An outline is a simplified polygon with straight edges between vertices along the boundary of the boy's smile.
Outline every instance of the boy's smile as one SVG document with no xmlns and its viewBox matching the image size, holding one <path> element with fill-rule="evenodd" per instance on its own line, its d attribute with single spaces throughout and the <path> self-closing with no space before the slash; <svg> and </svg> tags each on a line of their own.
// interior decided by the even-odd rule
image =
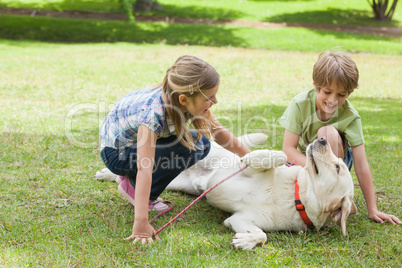
<svg viewBox="0 0 402 268">
<path fill-rule="evenodd" d="M 316 98 L 316 107 L 317 115 L 321 121 L 325 121 L 329 120 L 337 109 L 342 106 L 346 99 L 348 95 L 347 91 L 346 91 L 342 85 L 338 85 L 333 81 L 332 84 L 328 86 L 319 87 L 314 84 L 317 93 Z"/>
</svg>

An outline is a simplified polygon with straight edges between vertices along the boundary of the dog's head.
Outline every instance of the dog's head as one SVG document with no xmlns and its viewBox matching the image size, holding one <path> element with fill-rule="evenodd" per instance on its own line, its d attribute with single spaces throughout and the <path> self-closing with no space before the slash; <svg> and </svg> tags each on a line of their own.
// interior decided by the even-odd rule
<svg viewBox="0 0 402 268">
<path fill-rule="evenodd" d="M 324 209 L 322 216 L 325 220 L 331 216 L 333 221 L 338 225 L 341 226 L 343 235 L 346 236 L 346 222 L 348 215 L 357 213 L 357 209 L 353 201 L 354 193 L 354 186 L 352 177 L 345 163 L 339 158 L 334 155 L 329 144 L 325 138 L 321 138 L 316 140 L 307 147 L 306 154 L 306 169 L 309 173 L 314 186 L 314 191 L 321 205 Z"/>
</svg>

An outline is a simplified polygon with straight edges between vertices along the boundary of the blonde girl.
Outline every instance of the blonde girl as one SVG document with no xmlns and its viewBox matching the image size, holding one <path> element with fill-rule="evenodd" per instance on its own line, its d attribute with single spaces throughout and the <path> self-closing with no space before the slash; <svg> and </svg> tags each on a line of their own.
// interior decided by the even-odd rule
<svg viewBox="0 0 402 268">
<path fill-rule="evenodd" d="M 194 56 L 182 56 L 168 69 L 162 83 L 151 88 L 143 89 L 130 93 L 117 101 L 105 119 L 100 132 L 102 146 L 101 157 L 107 167 L 114 173 L 119 175 L 119 191 L 135 208 L 134 223 L 131 235 L 126 240 L 140 241 L 144 244 L 153 242 L 154 229 L 149 223 L 148 212 L 153 210 L 162 211 L 168 207 L 159 196 L 169 183 L 180 173 L 205 157 L 210 149 L 210 139 L 214 139 L 217 143 L 241 157 L 250 151 L 240 143 L 238 139 L 218 122 L 209 109 L 218 102 L 216 97 L 219 87 L 220 77 L 214 68 L 206 62 Z"/>
</svg>

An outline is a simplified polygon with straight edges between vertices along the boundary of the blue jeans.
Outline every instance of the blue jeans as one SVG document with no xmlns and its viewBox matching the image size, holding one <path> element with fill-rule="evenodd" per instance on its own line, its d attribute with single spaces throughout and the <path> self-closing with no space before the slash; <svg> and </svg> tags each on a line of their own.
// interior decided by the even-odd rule
<svg viewBox="0 0 402 268">
<path fill-rule="evenodd" d="M 150 196 L 150 200 L 156 200 L 171 181 L 183 171 L 187 169 L 202 159 L 206 157 L 210 150 L 210 142 L 204 135 L 200 141 L 196 141 L 196 136 L 195 131 L 191 131 L 197 149 L 193 152 L 181 144 L 176 136 L 172 136 L 158 139 L 156 143 L 154 167 L 153 169 L 151 191 Z M 121 176 L 128 176 L 131 184 L 135 187 L 137 171 L 137 145 L 135 144 L 131 146 L 121 149 L 106 147 L 101 151 L 101 157 L 107 168 L 114 173 Z"/>
<path fill-rule="evenodd" d="M 344 133 L 339 132 L 340 137 L 341 137 L 345 154 L 343 161 L 347 166 L 349 170 L 350 171 L 353 165 L 353 157 L 352 153 L 351 146 L 348 141 Z"/>
<path fill-rule="evenodd" d="M 343 161 L 344 161 L 344 162 L 347 166 L 349 170 L 350 171 L 353 165 L 353 157 L 352 152 L 350 146 L 350 144 L 347 150 L 346 154 Z"/>
</svg>

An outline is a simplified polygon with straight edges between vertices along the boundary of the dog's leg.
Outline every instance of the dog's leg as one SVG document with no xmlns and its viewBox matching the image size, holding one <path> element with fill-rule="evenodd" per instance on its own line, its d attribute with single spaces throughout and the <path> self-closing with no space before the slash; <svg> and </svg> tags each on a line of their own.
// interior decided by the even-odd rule
<svg viewBox="0 0 402 268">
<path fill-rule="evenodd" d="M 241 158 L 242 163 L 248 166 L 248 169 L 245 170 L 247 175 L 251 175 L 257 172 L 262 172 L 266 170 L 274 168 L 285 164 L 287 160 L 286 154 L 282 151 L 260 150 L 255 150 Z"/>
<path fill-rule="evenodd" d="M 231 245 L 236 248 L 240 248 L 243 250 L 250 250 L 258 244 L 263 244 L 266 242 L 267 238 L 266 234 L 258 227 L 253 224 L 249 219 L 251 218 L 250 215 L 242 214 L 235 214 L 230 217 L 223 222 L 226 227 L 230 227 L 237 233 L 232 239 Z"/>
<path fill-rule="evenodd" d="M 251 133 L 253 134 L 249 134 L 238 137 L 238 138 L 242 144 L 244 144 L 247 148 L 251 148 L 256 146 L 264 142 L 268 139 L 268 136 L 262 133 Z"/>
<path fill-rule="evenodd" d="M 118 175 L 117 175 L 113 173 L 107 168 L 103 168 L 102 170 L 96 172 L 95 176 L 94 174 L 94 178 L 95 180 L 106 181 L 115 182 Z"/>
</svg>

